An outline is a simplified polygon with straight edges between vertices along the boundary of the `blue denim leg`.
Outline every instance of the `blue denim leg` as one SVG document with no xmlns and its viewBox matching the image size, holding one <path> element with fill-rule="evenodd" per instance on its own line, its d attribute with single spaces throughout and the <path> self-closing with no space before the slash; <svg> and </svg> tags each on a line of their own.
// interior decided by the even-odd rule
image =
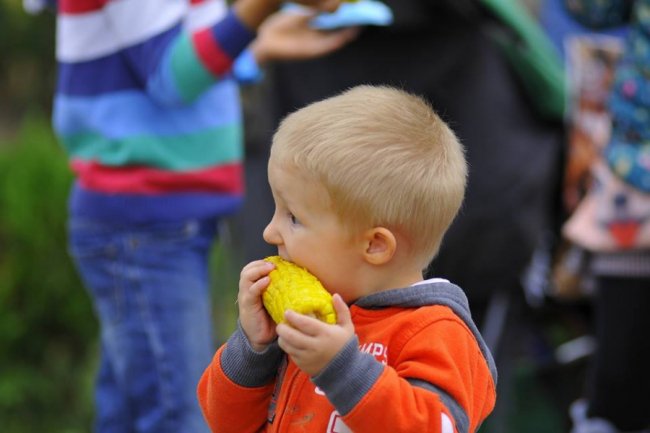
<svg viewBox="0 0 650 433">
<path fill-rule="evenodd" d="M 214 350 L 211 332 L 211 317 L 208 278 L 208 255 L 216 233 L 216 221 L 191 221 L 132 227 L 122 227 L 77 219 L 70 222 L 70 249 L 83 281 L 92 298 L 100 323 L 102 352 L 96 387 L 96 432 L 101 433 L 194 433 L 209 432 L 201 414 L 196 397 L 196 387 L 201 374 L 209 363 Z"/>
</svg>

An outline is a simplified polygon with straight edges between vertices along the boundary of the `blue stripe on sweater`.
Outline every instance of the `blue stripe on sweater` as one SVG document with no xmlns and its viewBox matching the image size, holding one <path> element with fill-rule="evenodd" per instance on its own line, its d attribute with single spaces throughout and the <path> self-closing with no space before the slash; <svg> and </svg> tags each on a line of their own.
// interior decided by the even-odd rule
<svg viewBox="0 0 650 433">
<path fill-rule="evenodd" d="M 96 192 L 80 187 L 76 182 L 70 194 L 69 204 L 70 216 L 79 217 L 103 221 L 118 221 L 122 224 L 140 224 L 155 221 L 176 221 L 191 218 L 203 218 L 228 215 L 235 213 L 240 209 L 243 200 L 240 195 L 212 193 L 189 193 L 151 195 L 105 194 Z"/>
<path fill-rule="evenodd" d="M 89 132 L 98 133 L 113 139 L 120 139 L 140 135 L 172 136 L 199 132 L 203 130 L 212 129 L 241 122 L 241 113 L 238 88 L 231 79 L 216 84 L 192 105 L 173 108 L 163 107 L 153 102 L 140 91 L 132 90 L 92 97 L 79 97 L 59 95 L 54 100 L 54 127 L 60 135 L 67 136 Z"/>
<path fill-rule="evenodd" d="M 163 32 L 140 43 L 124 48 L 123 52 L 129 59 L 129 64 L 142 83 L 146 82 L 157 74 L 161 62 L 172 43 L 179 36 L 182 29 L 181 21 L 174 26 Z"/>
<path fill-rule="evenodd" d="M 221 49 L 228 54 L 231 59 L 235 59 L 245 48 L 248 44 L 255 36 L 255 32 L 253 32 L 242 23 L 231 9 L 224 19 L 218 24 L 213 27 L 212 32 Z"/>
<path fill-rule="evenodd" d="M 58 83 L 57 93 L 61 94 L 85 96 L 102 94 L 130 89 L 136 89 L 141 87 L 135 76 L 129 69 L 124 57 L 119 54 L 114 54 L 87 62 L 71 63 L 59 62 Z"/>
<path fill-rule="evenodd" d="M 76 63 L 59 62 L 59 75 L 57 92 L 61 94 L 86 96 L 103 94 L 130 89 L 144 88 L 148 80 L 155 79 L 160 64 L 170 43 L 178 34 L 180 28 L 178 25 L 153 37 L 144 42 L 97 59 Z M 152 54 L 143 55 L 148 52 Z"/>
</svg>

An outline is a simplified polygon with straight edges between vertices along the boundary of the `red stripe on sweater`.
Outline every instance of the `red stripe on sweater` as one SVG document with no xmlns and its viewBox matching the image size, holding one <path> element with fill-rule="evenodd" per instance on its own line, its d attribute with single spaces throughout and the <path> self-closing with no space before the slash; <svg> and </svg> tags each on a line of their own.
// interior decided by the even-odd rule
<svg viewBox="0 0 650 433">
<path fill-rule="evenodd" d="M 202 30 L 193 34 L 192 38 L 197 51 L 197 53 L 202 63 L 214 76 L 218 77 L 224 75 L 230 68 L 233 61 L 222 49 L 214 38 L 210 28 Z"/>
<path fill-rule="evenodd" d="M 78 14 L 90 12 L 102 9 L 106 3 L 107 3 L 111 0 L 58 0 L 58 6 L 59 12 L 65 14 Z"/>
<path fill-rule="evenodd" d="M 140 166 L 116 167 L 108 167 L 92 161 L 72 160 L 71 165 L 72 169 L 78 176 L 82 186 L 91 190 L 108 193 L 153 194 L 185 192 L 229 193 L 238 194 L 243 192 L 243 171 L 240 163 L 235 163 L 189 172 L 175 172 Z"/>
</svg>

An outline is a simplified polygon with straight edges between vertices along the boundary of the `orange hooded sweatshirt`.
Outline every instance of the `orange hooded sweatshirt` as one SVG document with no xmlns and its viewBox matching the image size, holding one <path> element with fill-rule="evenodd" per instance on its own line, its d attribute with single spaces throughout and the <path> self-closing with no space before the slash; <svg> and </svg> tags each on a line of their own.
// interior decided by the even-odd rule
<svg viewBox="0 0 650 433">
<path fill-rule="evenodd" d="M 495 406 L 496 369 L 491 355 L 471 318 L 466 297 L 460 288 L 444 280 L 434 279 L 406 288 L 377 293 L 357 300 L 350 308 L 356 335 L 317 376 L 310 377 L 298 369 L 274 342 L 263 352 L 254 352 L 240 329 L 218 351 L 203 375 L 198 386 L 199 401 L 208 423 L 214 433 L 278 432 L 343 433 L 411 432 L 416 433 L 474 433 Z"/>
</svg>

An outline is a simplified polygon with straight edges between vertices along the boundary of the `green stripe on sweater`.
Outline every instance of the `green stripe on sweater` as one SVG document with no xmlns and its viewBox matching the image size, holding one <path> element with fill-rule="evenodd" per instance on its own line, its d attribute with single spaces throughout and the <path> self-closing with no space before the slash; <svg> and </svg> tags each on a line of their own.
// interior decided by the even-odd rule
<svg viewBox="0 0 650 433">
<path fill-rule="evenodd" d="M 233 125 L 181 136 L 140 136 L 121 139 L 110 139 L 98 134 L 90 133 L 79 134 L 64 137 L 63 142 L 72 157 L 87 160 L 94 160 L 108 166 L 143 165 L 175 171 L 183 171 L 200 169 L 226 163 L 241 161 L 243 157 L 242 141 L 242 131 L 240 125 Z"/>
<path fill-rule="evenodd" d="M 197 56 L 190 36 L 186 33 L 180 36 L 172 48 L 171 55 L 171 68 L 177 90 L 185 102 L 189 102 L 193 101 L 209 87 L 216 82 L 215 77 L 205 68 L 203 64 Z"/>
</svg>

